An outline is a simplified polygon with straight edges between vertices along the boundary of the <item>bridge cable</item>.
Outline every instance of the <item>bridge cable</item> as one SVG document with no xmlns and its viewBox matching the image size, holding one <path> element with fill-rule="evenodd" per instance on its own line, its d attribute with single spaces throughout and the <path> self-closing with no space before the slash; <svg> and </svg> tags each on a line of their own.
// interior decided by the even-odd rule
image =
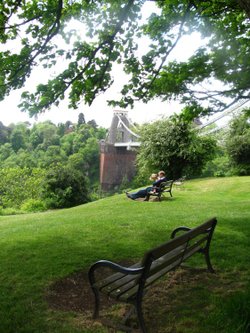
<svg viewBox="0 0 250 333">
<path fill-rule="evenodd" d="M 138 138 L 140 138 L 140 136 L 139 135 L 134 133 L 133 131 L 129 129 L 117 113 L 117 116 L 119 120 L 128 132 L 134 136 Z M 127 116 L 126 119 L 128 120 Z"/>
</svg>

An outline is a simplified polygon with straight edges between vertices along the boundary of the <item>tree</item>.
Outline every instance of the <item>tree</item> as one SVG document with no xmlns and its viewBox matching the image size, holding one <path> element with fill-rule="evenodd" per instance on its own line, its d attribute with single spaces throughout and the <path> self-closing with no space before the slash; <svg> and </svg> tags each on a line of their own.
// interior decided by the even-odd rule
<svg viewBox="0 0 250 333">
<path fill-rule="evenodd" d="M 48 201 L 48 205 L 53 208 L 60 208 L 71 207 L 85 203 L 86 203 L 90 200 L 89 196 L 88 183 L 87 179 L 81 171 L 58 164 L 50 168 L 47 173 L 45 177 L 44 188 L 44 198 Z"/>
<path fill-rule="evenodd" d="M 52 145 L 51 145 L 46 149 L 45 153 L 40 161 L 40 166 L 44 168 L 48 168 L 53 166 L 55 164 L 62 163 L 66 163 L 67 159 L 66 153 L 58 146 Z"/>
<path fill-rule="evenodd" d="M 35 148 L 39 146 L 40 148 L 45 150 L 51 145 L 59 145 L 60 138 L 56 131 L 58 131 L 56 125 L 49 121 L 44 121 L 46 122 L 39 123 L 33 126 L 30 137 L 30 144 L 31 142 L 33 148 Z"/>
<path fill-rule="evenodd" d="M 16 152 L 20 149 L 22 148 L 26 148 L 29 132 L 28 128 L 26 123 L 20 123 L 13 127 L 13 128 L 10 135 L 10 141 L 12 145 L 13 150 Z"/>
<path fill-rule="evenodd" d="M 90 201 L 89 185 L 87 184 L 91 183 L 91 189 L 96 188 L 99 180 L 99 140 L 104 138 L 106 134 L 106 130 L 102 128 L 95 128 L 88 124 L 79 125 L 70 123 L 64 125 L 60 124 L 57 126 L 47 120 L 46 122 L 35 124 L 32 128 L 27 128 L 31 125 L 27 123 L 12 124 L 8 129 L 0 125 L 0 132 L 2 129 L 5 143 L 0 143 L 0 204 L 5 208 L 12 208 L 30 211 L 34 211 L 57 207 L 58 208 L 69 207 Z M 7 135 L 5 129 L 9 134 Z M 18 141 L 18 134 L 20 138 Z"/>
<path fill-rule="evenodd" d="M 39 63 L 45 68 L 52 68 L 61 60 L 65 67 L 63 71 L 53 78 L 48 80 L 47 84 L 39 84 L 35 92 L 26 92 L 22 94 L 23 100 L 20 106 L 22 110 L 28 112 L 32 115 L 48 110 L 52 104 L 56 104 L 67 95 L 69 96 L 69 107 L 76 108 L 81 100 L 90 105 L 99 94 L 105 92 L 113 82 L 112 69 L 114 63 L 123 64 L 123 70 L 131 77 L 121 92 L 123 97 L 118 101 L 110 101 L 110 105 L 132 106 L 135 100 L 139 99 L 145 102 L 157 97 L 164 99 L 178 99 L 188 106 L 185 110 L 187 117 L 221 111 L 229 101 L 233 103 L 240 99 L 249 99 L 250 84 L 249 77 L 250 68 L 249 17 L 249 2 L 245 0 L 208 1 L 190 0 L 152 1 L 158 8 L 146 23 L 140 21 L 142 8 L 146 0 L 95 1 L 91 0 L 50 0 L 38 1 L 34 0 L 24 1 L 8 0 L 0 3 L 0 39 L 3 44 L 15 39 L 20 48 L 16 47 L 14 52 L 7 48 L 0 53 L 0 100 L 8 95 L 11 90 L 23 87 L 31 72 Z M 168 61 L 171 55 L 183 36 L 190 34 L 197 30 L 207 42 L 186 62 Z M 87 34 L 83 40 L 74 30 L 66 30 L 67 25 L 75 19 L 83 23 Z M 139 39 L 142 35 L 152 40 L 147 50 L 141 55 L 137 52 Z M 222 88 L 216 90 L 210 80 L 216 80 L 223 84 Z M 59 47 L 59 37 L 66 41 L 66 47 Z"/>
<path fill-rule="evenodd" d="M 9 137 L 10 132 L 10 128 L 4 126 L 2 122 L 0 120 L 0 144 L 3 144 L 7 142 Z"/>
<path fill-rule="evenodd" d="M 72 153 L 73 155 L 73 145 L 75 138 L 77 134 L 74 132 L 69 132 L 71 133 L 66 133 L 65 135 L 61 137 L 60 143 L 62 150 L 64 150 L 67 155 L 70 156 Z"/>
<path fill-rule="evenodd" d="M 250 100 L 249 94 L 250 88 L 248 72 L 250 68 L 249 55 L 250 51 L 248 35 L 249 23 L 244 12 L 237 2 L 228 0 L 223 2 L 215 1 L 157 1 L 162 10 L 160 15 L 152 15 L 148 23 L 144 25 L 144 32 L 153 40 L 150 51 L 144 56 L 140 62 L 134 57 L 127 66 L 127 70 L 132 76 L 131 80 L 123 89 L 124 98 L 122 99 L 123 105 L 132 104 L 135 96 L 146 102 L 155 97 L 159 97 L 163 99 L 178 99 L 186 105 L 185 114 L 189 119 L 201 115 L 223 110 L 229 101 L 233 104 L 240 99 Z M 166 63 L 168 57 L 179 42 L 182 36 L 194 31 L 200 32 L 203 38 L 207 38 L 207 44 L 199 48 L 193 56 L 186 62 L 173 61 Z M 214 80 L 223 83 L 223 88 L 214 88 Z M 175 28 L 178 32 L 174 33 Z"/>
<path fill-rule="evenodd" d="M 83 124 L 78 127 L 75 137 L 74 136 L 73 149 L 74 153 L 79 151 L 82 148 L 84 148 L 88 139 L 95 136 L 95 131 L 91 126 L 87 124 Z"/>
<path fill-rule="evenodd" d="M 99 148 L 99 143 L 97 139 L 93 137 L 89 137 L 86 141 L 85 147 L 79 151 L 82 154 L 84 162 L 84 169 L 90 180 L 92 185 L 93 184 L 99 182 L 99 173 L 100 175 L 99 162 L 97 164 L 97 161 L 99 161 L 99 153 L 100 155 Z"/>
<path fill-rule="evenodd" d="M 79 113 L 78 118 L 78 126 L 79 126 L 86 123 L 85 120 L 84 114 L 83 113 Z"/>
<path fill-rule="evenodd" d="M 196 176 L 200 175 L 205 163 L 213 157 L 216 144 L 214 140 L 205 136 L 199 136 L 199 134 L 192 124 L 184 121 L 175 116 L 173 117 L 146 125 L 142 129 L 141 134 L 141 144 L 139 153 L 137 157 L 137 162 L 140 175 L 148 177 L 148 175 L 156 171 L 163 170 L 166 172 L 168 179 L 176 179 L 184 175 L 191 176 Z"/>
<path fill-rule="evenodd" d="M 12 168 L 6 168 L 0 169 L 0 186 L 1 200 L 0 204 L 4 207 L 11 207 L 20 208 L 21 204 L 25 201 L 30 198 L 39 199 L 43 188 L 43 184 L 44 180 L 45 170 L 35 168 L 32 170 L 28 168 L 21 168 L 16 166 Z"/>
<path fill-rule="evenodd" d="M 250 110 L 246 109 L 241 115 L 237 115 L 231 122 L 229 131 L 226 143 L 227 151 L 231 161 L 231 163 L 234 168 L 234 173 L 241 175 L 250 175 Z"/>
<path fill-rule="evenodd" d="M 89 121 L 86 123 L 95 129 L 97 129 L 97 125 L 95 120 L 93 119 Z"/>
<path fill-rule="evenodd" d="M 11 144 L 8 142 L 2 145 L 0 145 L 0 160 L 1 162 L 4 161 L 10 156 L 15 153 L 13 149 Z"/>
</svg>

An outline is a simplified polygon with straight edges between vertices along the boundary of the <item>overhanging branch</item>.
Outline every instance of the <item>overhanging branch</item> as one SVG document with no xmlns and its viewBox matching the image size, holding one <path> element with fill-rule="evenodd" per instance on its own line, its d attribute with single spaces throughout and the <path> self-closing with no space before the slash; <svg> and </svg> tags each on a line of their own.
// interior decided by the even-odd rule
<svg viewBox="0 0 250 333">
<path fill-rule="evenodd" d="M 55 35 L 57 35 L 58 32 L 60 28 L 60 20 L 62 12 L 63 6 L 63 0 L 59 0 L 58 3 L 56 18 L 51 28 L 48 33 L 48 34 L 40 48 L 36 51 L 34 55 L 25 63 L 20 66 L 10 77 L 9 82 L 9 84 L 15 79 L 22 70 L 26 68 L 31 66 L 34 61 L 43 51 L 47 45 Z"/>
</svg>

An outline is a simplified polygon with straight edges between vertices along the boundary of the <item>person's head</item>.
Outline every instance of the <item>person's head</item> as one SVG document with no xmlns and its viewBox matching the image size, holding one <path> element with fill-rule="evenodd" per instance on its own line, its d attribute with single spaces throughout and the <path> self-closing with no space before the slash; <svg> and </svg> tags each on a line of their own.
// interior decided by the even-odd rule
<svg viewBox="0 0 250 333">
<path fill-rule="evenodd" d="M 158 178 L 158 174 L 154 173 L 152 175 L 151 173 L 150 180 L 156 180 Z"/>
<path fill-rule="evenodd" d="M 163 171 L 159 171 L 158 174 L 159 178 L 165 177 L 165 172 Z"/>
</svg>

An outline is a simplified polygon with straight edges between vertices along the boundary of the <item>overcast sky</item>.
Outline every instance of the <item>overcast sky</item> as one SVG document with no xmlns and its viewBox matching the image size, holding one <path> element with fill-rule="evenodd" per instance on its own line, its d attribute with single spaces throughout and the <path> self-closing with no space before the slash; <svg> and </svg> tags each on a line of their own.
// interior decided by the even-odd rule
<svg viewBox="0 0 250 333">
<path fill-rule="evenodd" d="M 0 121 L 6 126 L 11 123 L 15 123 L 23 121 L 28 121 L 32 123 L 50 120 L 56 124 L 62 122 L 69 120 L 73 122 L 77 122 L 79 113 L 83 113 L 86 121 L 94 119 L 98 125 L 108 128 L 110 126 L 113 114 L 113 108 L 107 106 L 106 100 L 111 99 L 118 99 L 120 89 L 126 78 L 118 64 L 114 69 L 114 73 L 115 84 L 105 93 L 97 98 L 90 107 L 81 103 L 77 110 L 68 109 L 66 100 L 60 103 L 59 107 L 53 107 L 45 113 L 39 115 L 35 118 L 29 118 L 28 114 L 20 111 L 17 106 L 20 102 L 20 97 L 23 90 L 33 90 L 38 83 L 46 83 L 49 74 L 42 68 L 38 68 L 33 72 L 24 89 L 17 91 L 13 91 L 4 101 L 0 102 Z M 133 122 L 142 123 L 158 119 L 163 116 L 168 116 L 175 112 L 179 112 L 182 107 L 176 102 L 170 103 L 157 100 L 144 104 L 140 102 L 135 103 L 134 110 L 129 110 L 129 116 Z M 175 58 L 182 61 L 187 60 L 202 43 L 199 34 L 195 33 L 191 36 L 184 36 L 171 55 L 171 61 Z M 146 7 L 144 13 L 147 17 L 152 10 L 151 7 Z"/>
<path fill-rule="evenodd" d="M 108 128 L 111 123 L 113 112 L 113 108 L 107 106 L 106 100 L 118 97 L 122 82 L 125 82 L 126 78 L 121 69 L 117 66 L 114 71 L 114 78 L 116 83 L 105 93 L 96 98 L 91 107 L 81 104 L 77 110 L 68 109 L 66 100 L 60 103 L 59 107 L 52 107 L 52 109 L 43 114 L 38 115 L 36 119 L 32 118 L 29 118 L 28 114 L 20 111 L 17 106 L 20 102 L 20 97 L 22 90 L 12 92 L 4 101 L 0 102 L 0 120 L 5 125 L 22 121 L 30 121 L 31 123 L 44 121 L 49 119 L 55 123 L 70 121 L 77 122 L 78 114 L 82 112 L 85 116 L 86 122 L 94 118 L 98 125 Z M 133 122 L 142 123 L 157 119 L 163 115 L 168 116 L 175 112 L 180 112 L 181 106 L 176 102 L 169 103 L 156 100 L 145 104 L 137 101 L 133 110 L 129 110 L 129 116 Z M 186 60 L 200 44 L 198 33 L 190 37 L 185 37 L 177 48 L 172 56 L 178 58 L 178 60 Z M 32 75 L 26 86 L 25 90 L 33 89 L 36 84 L 43 82 L 45 83 L 47 78 L 47 73 L 42 69 L 37 69 Z"/>
</svg>

